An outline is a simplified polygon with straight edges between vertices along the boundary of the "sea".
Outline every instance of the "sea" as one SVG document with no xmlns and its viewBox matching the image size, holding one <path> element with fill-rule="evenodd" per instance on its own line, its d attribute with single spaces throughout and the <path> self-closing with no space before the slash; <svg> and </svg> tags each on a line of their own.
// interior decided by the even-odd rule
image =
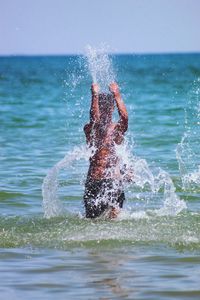
<svg viewBox="0 0 200 300">
<path fill-rule="evenodd" d="M 109 54 L 102 50 L 89 47 L 84 55 L 48 56 L 0 56 L 0 63 L 0 299 L 14 300 L 19 299 L 97 299 L 101 300 L 116 299 L 143 299 L 147 300 L 192 299 L 200 299 L 200 53 L 170 54 Z M 117 148 L 120 159 L 133 169 L 133 181 L 124 184 L 126 199 L 123 209 L 116 219 L 99 218 L 85 219 L 83 201 L 84 185 L 89 164 L 90 151 L 86 144 L 83 127 L 88 122 L 91 99 L 91 82 L 99 83 L 101 91 L 108 91 L 108 86 L 113 80 L 117 82 L 128 111 L 129 119 L 129 126 L 123 145 Z M 116 108 L 113 117 L 117 122 L 119 116 Z"/>
</svg>

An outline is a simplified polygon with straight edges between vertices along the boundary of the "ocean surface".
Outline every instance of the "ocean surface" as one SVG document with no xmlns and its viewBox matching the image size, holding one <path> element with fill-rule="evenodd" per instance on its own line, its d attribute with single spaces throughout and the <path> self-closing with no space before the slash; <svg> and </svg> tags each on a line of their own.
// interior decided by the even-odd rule
<svg viewBox="0 0 200 300">
<path fill-rule="evenodd" d="M 96 53 L 90 50 L 88 56 L 16 57 L 0 57 L 0 255 L 0 299 L 85 299 L 200 299 L 200 54 L 142 55 L 116 55 L 95 57 Z M 92 80 L 99 82 L 104 90 L 112 79 L 117 81 L 129 114 L 129 126 L 124 146 L 118 150 L 123 160 L 134 168 L 134 182 L 125 186 L 126 202 L 123 210 L 116 220 L 89 220 L 85 219 L 82 201 L 88 165 L 88 150 L 85 146 L 83 127 L 88 121 L 91 96 L 90 88 Z M 114 117 L 118 118 L 116 111 Z"/>
</svg>

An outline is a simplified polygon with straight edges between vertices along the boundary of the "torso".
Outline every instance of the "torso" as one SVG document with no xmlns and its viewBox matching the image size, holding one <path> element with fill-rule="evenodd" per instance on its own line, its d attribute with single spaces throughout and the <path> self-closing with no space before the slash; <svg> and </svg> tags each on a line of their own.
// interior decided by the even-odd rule
<svg viewBox="0 0 200 300">
<path fill-rule="evenodd" d="M 119 166 L 119 158 L 117 157 L 115 144 L 122 144 L 123 136 L 119 134 L 116 130 L 116 123 L 111 123 L 105 127 L 98 124 L 94 124 L 93 129 L 91 124 L 87 124 L 85 127 L 85 131 L 87 140 L 90 146 L 94 146 L 95 150 L 90 159 L 90 165 L 88 173 L 88 178 L 95 180 L 99 180 L 107 178 L 119 178 L 120 174 Z"/>
</svg>

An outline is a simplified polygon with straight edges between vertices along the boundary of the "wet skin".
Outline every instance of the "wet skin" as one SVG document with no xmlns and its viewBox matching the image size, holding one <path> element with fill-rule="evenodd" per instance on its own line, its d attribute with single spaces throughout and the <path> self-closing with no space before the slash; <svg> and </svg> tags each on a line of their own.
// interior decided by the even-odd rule
<svg viewBox="0 0 200 300">
<path fill-rule="evenodd" d="M 121 144 L 123 141 L 123 137 L 128 127 L 128 116 L 126 108 L 121 98 L 120 92 L 118 87 L 116 83 L 112 83 L 109 87 L 113 97 L 109 99 L 107 95 L 102 95 L 98 93 L 99 89 L 97 84 L 93 84 L 91 88 L 92 94 L 92 98 L 90 114 L 90 123 L 86 124 L 84 128 L 85 133 L 87 142 L 89 146 L 93 146 L 95 149 L 93 156 L 90 159 L 90 165 L 88 173 L 88 177 L 95 180 L 99 180 L 107 178 L 116 178 L 120 176 L 120 171 L 118 167 L 118 159 L 115 148 L 115 144 Z M 113 99 L 116 103 L 120 119 L 117 123 L 112 123 L 112 114 L 114 110 L 114 106 Z"/>
<path fill-rule="evenodd" d="M 84 130 L 87 142 L 90 147 L 94 147 L 94 151 L 90 159 L 90 164 L 87 177 L 87 181 L 92 180 L 112 179 L 120 181 L 121 177 L 119 165 L 119 160 L 116 153 L 115 145 L 123 142 L 124 133 L 125 133 L 128 127 L 128 116 L 126 108 L 121 98 L 121 97 L 117 83 L 111 83 L 109 87 L 111 94 L 99 94 L 99 88 L 97 84 L 92 84 L 91 88 L 92 96 L 90 115 L 90 122 L 84 126 Z M 119 120 L 116 124 L 112 122 L 112 116 L 114 109 L 114 101 L 116 104 L 119 115 Z M 109 213 L 109 218 L 116 218 L 119 212 L 119 208 L 112 207 Z"/>
</svg>

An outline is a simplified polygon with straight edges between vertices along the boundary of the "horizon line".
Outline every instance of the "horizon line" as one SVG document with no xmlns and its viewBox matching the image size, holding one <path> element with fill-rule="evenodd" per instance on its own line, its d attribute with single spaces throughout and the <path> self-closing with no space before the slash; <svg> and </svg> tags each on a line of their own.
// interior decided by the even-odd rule
<svg viewBox="0 0 200 300">
<path fill-rule="evenodd" d="M 109 56 L 110 55 L 117 55 L 115 56 L 122 55 L 131 55 L 135 56 L 144 55 L 175 55 L 194 54 L 200 54 L 200 50 L 198 51 L 177 51 L 155 52 L 131 52 L 107 52 Z M 72 53 L 68 52 L 70 53 L 36 53 L 25 53 L 7 54 L 0 54 L 0 57 L 34 57 L 57 56 L 85 56 L 85 54 L 80 52 L 81 53 Z"/>
</svg>

